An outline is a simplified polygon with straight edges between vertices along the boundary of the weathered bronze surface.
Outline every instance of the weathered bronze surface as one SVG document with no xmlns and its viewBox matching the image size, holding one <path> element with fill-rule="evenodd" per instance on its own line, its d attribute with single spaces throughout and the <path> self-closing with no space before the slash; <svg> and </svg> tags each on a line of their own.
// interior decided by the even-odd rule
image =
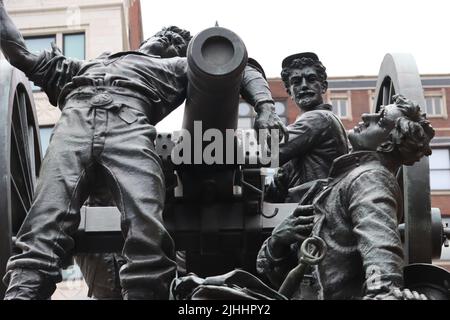
<svg viewBox="0 0 450 320">
<path fill-rule="evenodd" d="M 51 295 L 60 277 L 61 263 L 74 247 L 73 235 L 80 221 L 80 207 L 90 192 L 93 173 L 101 171 L 107 176 L 105 181 L 122 216 L 122 230 L 125 240 L 123 251 L 126 263 L 120 270 L 121 286 L 126 299 L 163 299 L 168 297 L 168 285 L 175 275 L 175 257 L 174 244 L 162 221 L 162 212 L 165 200 L 165 187 L 161 161 L 155 151 L 156 130 L 153 126 L 182 103 L 186 97 L 188 78 L 186 52 L 191 36 L 187 31 L 174 27 L 165 28 L 143 43 L 138 51 L 105 54 L 91 61 L 80 61 L 66 57 L 54 46 L 52 52 L 45 51 L 38 55 L 29 52 L 21 35 L 9 17 L 1 0 L 0 7 L 1 49 L 10 63 L 20 69 L 46 93 L 52 103 L 62 109 L 62 115 L 54 131 L 48 151 L 44 159 L 33 203 L 17 236 L 16 247 L 28 249 L 19 251 L 9 259 L 5 281 L 9 286 L 5 299 L 46 299 Z M 272 98 L 266 82 L 261 73 L 249 65 L 242 77 L 236 77 L 237 86 L 242 82 L 241 90 L 255 107 L 259 115 L 255 127 L 285 129 L 274 111 Z M 206 57 L 219 57 L 214 43 Z M 245 67 L 248 59 L 244 54 L 237 63 Z"/>
<path fill-rule="evenodd" d="M 363 116 L 363 123 L 350 134 L 354 153 L 348 154 L 345 129 L 322 98 L 327 86 L 325 69 L 314 52 L 295 54 L 284 59 L 282 76 L 288 91 L 303 113 L 288 129 L 289 136 L 281 145 L 279 157 L 282 167 L 266 194 L 257 186 L 265 176 L 259 165 L 172 165 L 171 152 L 175 145 L 170 133 L 157 135 L 153 126 L 187 99 L 183 127 L 193 134 L 195 121 L 203 121 L 202 133 L 212 128 L 222 131 L 236 128 L 240 95 L 257 110 L 255 128 L 278 129 L 283 137 L 288 133 L 273 110 L 273 102 L 261 65 L 247 57 L 245 46 L 234 32 L 216 26 L 199 33 L 192 42 L 189 33 L 174 26 L 161 31 L 143 43 L 139 51 L 105 54 L 92 61 L 80 61 L 64 57 L 58 48 L 36 55 L 30 53 L 0 0 L 0 46 L 7 59 L 44 90 L 52 103 L 63 110 L 37 182 L 36 178 L 41 162 L 38 129 L 28 82 L 20 72 L 0 62 L 0 100 L 4 106 L 0 139 L 2 143 L 0 173 L 7 181 L 0 184 L 0 276 L 10 256 L 5 279 L 9 287 L 6 299 L 47 299 L 60 279 L 59 269 L 74 252 L 87 280 L 97 285 L 91 288 L 95 298 L 166 299 L 177 265 L 180 272 L 194 271 L 203 277 L 240 267 L 253 272 L 257 251 L 265 237 L 271 233 L 258 254 L 257 269 L 274 284 L 272 289 L 247 271 L 239 270 L 203 279 L 197 276 L 176 279 L 171 294 L 175 299 L 353 299 L 425 299 L 448 299 L 450 277 L 447 271 L 430 265 L 431 258 L 439 256 L 442 242 L 449 229 L 443 229 L 438 208 L 431 210 L 427 158 L 432 131 L 414 103 L 395 94 L 401 94 L 423 106 L 424 101 L 419 76 L 412 57 L 405 55 L 388 55 L 381 66 L 373 114 Z M 90 194 L 89 207 L 79 208 Z M 405 238 L 405 252 L 400 241 Z M 315 239 L 316 247 L 307 245 Z M 404 262 L 412 264 L 403 269 Z"/>
</svg>

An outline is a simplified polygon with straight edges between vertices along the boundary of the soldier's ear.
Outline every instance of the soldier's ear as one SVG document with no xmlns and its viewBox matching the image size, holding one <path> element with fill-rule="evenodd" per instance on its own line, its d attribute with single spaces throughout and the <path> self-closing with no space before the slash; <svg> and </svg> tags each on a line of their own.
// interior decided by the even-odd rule
<svg viewBox="0 0 450 320">
<path fill-rule="evenodd" d="M 322 82 L 322 94 L 325 94 L 328 88 L 328 80 L 327 82 L 326 80 Z"/>
<path fill-rule="evenodd" d="M 377 151 L 379 152 L 386 153 L 390 153 L 394 151 L 395 146 L 393 142 L 391 141 L 385 141 L 377 147 Z"/>
</svg>

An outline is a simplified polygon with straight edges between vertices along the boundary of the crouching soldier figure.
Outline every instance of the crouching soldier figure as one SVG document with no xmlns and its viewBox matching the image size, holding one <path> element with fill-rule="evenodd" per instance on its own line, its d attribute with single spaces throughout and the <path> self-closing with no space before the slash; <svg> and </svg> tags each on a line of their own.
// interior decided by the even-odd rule
<svg viewBox="0 0 450 320">
<path fill-rule="evenodd" d="M 297 266 L 299 249 L 304 240 L 312 235 L 323 239 L 328 249 L 321 263 L 313 267 L 312 277 L 317 285 L 315 289 L 317 299 L 424 299 L 424 296 L 403 288 L 403 271 L 404 261 L 402 245 L 398 229 L 398 222 L 402 213 L 402 196 L 395 174 L 401 165 L 411 165 L 423 157 L 431 155 L 430 141 L 434 136 L 434 131 L 417 104 L 399 95 L 394 97 L 394 104 L 384 106 L 378 114 L 363 114 L 361 123 L 350 132 L 349 139 L 353 147 L 353 153 L 339 157 L 334 161 L 328 179 L 318 180 L 310 190 L 317 190 L 309 203 L 301 203 L 296 211 L 279 225 L 261 247 L 257 261 L 258 272 L 268 277 L 272 284 L 277 288 L 282 284 L 290 270 Z M 296 298 L 306 298 L 299 289 Z"/>
</svg>

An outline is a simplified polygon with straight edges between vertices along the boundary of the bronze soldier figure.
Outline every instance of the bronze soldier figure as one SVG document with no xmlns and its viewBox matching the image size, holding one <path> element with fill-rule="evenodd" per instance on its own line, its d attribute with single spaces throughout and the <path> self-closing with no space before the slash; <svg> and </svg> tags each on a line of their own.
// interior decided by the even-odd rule
<svg viewBox="0 0 450 320">
<path fill-rule="evenodd" d="M 8 15 L 0 0 L 0 48 L 10 63 L 24 72 L 33 82 L 44 90 L 53 105 L 58 105 L 63 114 L 54 129 L 50 144 L 43 162 L 33 204 L 18 234 L 16 245 L 19 253 L 10 258 L 4 280 L 8 287 L 5 299 L 48 299 L 55 289 L 55 283 L 61 280 L 59 267 L 63 258 L 69 254 L 74 245 L 71 235 L 76 231 L 80 220 L 79 208 L 90 193 L 92 172 L 101 171 L 105 173 L 116 204 L 122 214 L 122 230 L 125 240 L 123 251 L 126 262 L 119 272 L 124 299 L 167 299 L 169 282 L 175 277 L 174 244 L 162 221 L 165 192 L 164 178 L 159 157 L 155 151 L 154 141 L 156 134 L 154 125 L 182 103 L 186 97 L 187 77 L 186 49 L 191 37 L 188 31 L 173 27 L 162 30 L 142 44 L 139 50 L 103 55 L 91 61 L 81 61 L 65 57 L 55 46 L 51 52 L 45 51 L 38 55 L 29 52 L 22 36 Z M 273 101 L 266 81 L 260 71 L 248 65 L 243 79 L 242 94 L 250 99 L 258 114 L 256 125 L 262 128 L 284 128 L 281 122 L 274 112 Z"/>
<path fill-rule="evenodd" d="M 339 118 L 331 112 L 332 106 L 323 102 L 323 95 L 328 87 L 326 68 L 322 64 L 315 53 L 306 52 L 292 55 L 283 60 L 281 76 L 288 93 L 300 109 L 302 113 L 296 122 L 288 126 L 289 140 L 280 145 L 279 159 L 281 168 L 275 176 L 274 181 L 268 188 L 265 200 L 273 202 L 298 202 L 294 192 L 289 193 L 289 201 L 287 198 L 289 189 L 294 188 L 314 179 L 326 178 L 334 159 L 349 152 L 346 131 Z"/>
<path fill-rule="evenodd" d="M 260 250 L 257 262 L 258 272 L 268 277 L 274 286 L 279 287 L 289 271 L 298 264 L 298 250 L 303 241 L 312 234 L 323 239 L 328 249 L 323 261 L 313 269 L 313 276 L 319 286 L 316 286 L 316 299 L 426 299 L 423 295 L 403 289 L 403 266 L 404 262 L 402 245 L 398 229 L 398 223 L 402 213 L 402 196 L 395 175 L 401 165 L 411 165 L 423 157 L 431 154 L 430 141 L 434 136 L 434 131 L 418 105 L 399 95 L 394 97 L 394 104 L 387 105 L 378 114 L 363 114 L 361 123 L 348 135 L 353 148 L 353 153 L 339 157 L 334 162 L 328 178 L 316 181 L 311 188 L 315 194 L 309 202 L 302 203 L 294 213 L 282 222 L 265 242 Z"/>
</svg>

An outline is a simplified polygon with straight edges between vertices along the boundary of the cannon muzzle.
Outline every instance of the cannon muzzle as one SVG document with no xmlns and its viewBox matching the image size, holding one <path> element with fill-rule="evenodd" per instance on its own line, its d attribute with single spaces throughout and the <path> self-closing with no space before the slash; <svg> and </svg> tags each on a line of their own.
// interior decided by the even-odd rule
<svg viewBox="0 0 450 320">
<path fill-rule="evenodd" d="M 188 63 L 188 87 L 186 105 L 183 123 L 183 128 L 189 131 L 193 137 L 194 131 L 194 121 L 201 121 L 203 132 L 212 128 L 217 129 L 224 133 L 226 129 L 237 129 L 240 88 L 245 67 L 248 59 L 246 47 L 241 39 L 233 32 L 227 29 L 219 27 L 212 27 L 201 32 L 193 38 L 189 46 L 187 55 Z"/>
</svg>

